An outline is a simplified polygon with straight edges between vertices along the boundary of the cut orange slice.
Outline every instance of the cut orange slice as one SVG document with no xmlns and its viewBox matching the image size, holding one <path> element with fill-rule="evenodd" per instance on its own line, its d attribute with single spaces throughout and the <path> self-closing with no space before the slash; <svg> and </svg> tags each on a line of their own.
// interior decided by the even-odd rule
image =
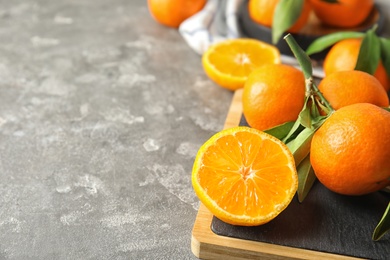
<svg viewBox="0 0 390 260">
<path fill-rule="evenodd" d="M 276 63 L 280 63 L 280 51 L 274 46 L 258 40 L 252 39 L 233 39 L 223 41 L 210 46 L 208 50 L 203 54 L 202 59 L 203 68 L 208 76 L 216 83 L 220 86 L 232 90 L 242 88 L 249 74 L 254 70 L 265 64 Z"/>
<path fill-rule="evenodd" d="M 252 226 L 264 224 L 273 219 L 287 207 L 296 193 L 298 185 L 298 178 L 293 156 L 285 144 L 278 139 L 264 132 L 248 127 L 234 127 L 217 133 L 204 143 L 198 152 L 194 164 L 192 174 L 192 183 L 195 191 L 200 200 L 216 217 L 225 222 L 233 225 Z"/>
</svg>

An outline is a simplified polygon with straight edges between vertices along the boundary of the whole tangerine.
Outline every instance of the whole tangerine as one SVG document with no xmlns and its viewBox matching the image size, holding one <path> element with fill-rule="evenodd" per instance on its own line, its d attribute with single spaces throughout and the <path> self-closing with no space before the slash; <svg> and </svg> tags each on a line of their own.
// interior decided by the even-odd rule
<svg viewBox="0 0 390 260">
<path fill-rule="evenodd" d="M 148 8 L 150 13 L 155 20 L 160 23 L 164 25 L 169 27 L 178 28 L 181 23 L 185 20 L 198 12 L 203 8 L 207 1 L 208 0 L 148 0 Z"/>
<path fill-rule="evenodd" d="M 310 0 L 312 8 L 315 14 L 319 19 L 323 23 L 327 25 L 336 27 L 345 28 L 355 27 L 361 24 L 367 19 L 373 8 L 374 4 L 374 0 L 340 0 L 336 3 L 331 3 L 321 0 Z"/>
<path fill-rule="evenodd" d="M 389 106 L 389 97 L 381 84 L 374 76 L 362 71 L 352 70 L 350 71 L 337 71 L 325 77 L 319 84 L 318 88 L 325 98 L 335 110 L 345 106 L 357 103 L 370 103 L 378 106 L 385 107 Z"/>
<path fill-rule="evenodd" d="M 384 109 L 372 104 L 364 103 L 359 103 L 344 107 L 334 112 L 317 131 L 314 135 L 312 140 L 310 154 L 310 160 L 318 180 L 329 189 L 337 193 L 348 195 L 361 195 L 373 192 L 382 189 L 390 184 L 390 137 L 390 113 Z"/>
<path fill-rule="evenodd" d="M 259 130 L 265 130 L 290 121 L 295 121 L 303 107 L 305 98 L 305 79 L 303 73 L 299 70 L 291 66 L 283 64 L 269 64 L 261 67 L 250 74 L 244 86 L 242 101 L 243 107 L 243 113 L 247 121 L 250 126 Z"/>
</svg>

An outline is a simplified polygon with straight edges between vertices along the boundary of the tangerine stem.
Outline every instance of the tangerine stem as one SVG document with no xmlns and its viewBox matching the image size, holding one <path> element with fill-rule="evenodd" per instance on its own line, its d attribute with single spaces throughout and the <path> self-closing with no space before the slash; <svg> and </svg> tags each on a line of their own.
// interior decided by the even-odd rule
<svg viewBox="0 0 390 260">
<path fill-rule="evenodd" d="M 312 62 L 309 57 L 303 50 L 295 40 L 293 36 L 291 34 L 287 34 L 284 38 L 286 41 L 297 60 L 305 77 L 306 83 L 306 91 L 307 95 L 313 95 L 313 94 L 319 97 L 321 102 L 330 110 L 331 114 L 334 110 L 330 104 L 324 97 L 315 84 L 313 78 L 312 74 L 313 76 Z"/>
</svg>

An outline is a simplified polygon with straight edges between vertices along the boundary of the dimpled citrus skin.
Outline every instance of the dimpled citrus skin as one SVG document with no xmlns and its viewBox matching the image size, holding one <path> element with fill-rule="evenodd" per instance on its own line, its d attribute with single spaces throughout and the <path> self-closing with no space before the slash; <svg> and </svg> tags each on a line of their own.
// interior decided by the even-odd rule
<svg viewBox="0 0 390 260">
<path fill-rule="evenodd" d="M 273 65 L 265 65 L 250 74 L 246 82 L 244 87 L 242 103 L 243 103 L 243 113 L 249 125 L 254 128 L 261 130 L 265 130 L 290 121 L 295 121 L 303 107 L 305 96 L 305 81 L 303 73 L 299 70 L 291 66 L 282 64 L 275 64 Z"/>
<path fill-rule="evenodd" d="M 325 77 L 320 83 L 318 87 L 327 101 L 331 104 L 334 109 L 338 109 L 345 106 L 357 103 L 370 103 L 378 106 L 385 107 L 389 107 L 389 99 L 387 94 L 380 82 L 373 76 L 365 72 L 353 70 L 349 71 L 337 71 Z"/>
<path fill-rule="evenodd" d="M 321 183 L 331 190 L 338 193 L 348 195 L 360 195 L 370 193 L 381 189 L 390 184 L 390 112 L 371 104 L 365 103 L 359 103 L 341 108 L 331 115 L 313 136 L 310 154 L 310 159 L 314 170 L 317 177 Z"/>
<path fill-rule="evenodd" d="M 331 26 L 343 28 L 347 28 L 354 27 L 359 25 L 365 21 L 369 15 L 374 5 L 374 0 L 338 0 L 340 3 L 328 3 L 322 0 L 311 0 L 311 4 L 315 14 L 324 24 Z"/>
</svg>

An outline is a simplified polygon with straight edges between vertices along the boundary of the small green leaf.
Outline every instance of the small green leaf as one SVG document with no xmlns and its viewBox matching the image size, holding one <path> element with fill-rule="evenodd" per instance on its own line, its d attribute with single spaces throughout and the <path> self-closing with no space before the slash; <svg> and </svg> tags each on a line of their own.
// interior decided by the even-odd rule
<svg viewBox="0 0 390 260">
<path fill-rule="evenodd" d="M 293 122 L 287 122 L 283 124 L 276 126 L 267 130 L 265 130 L 265 132 L 281 140 L 284 138 L 285 138 L 292 128 L 295 122 L 291 121 Z"/>
<path fill-rule="evenodd" d="M 294 55 L 297 59 L 300 66 L 304 74 L 306 80 L 307 79 L 311 79 L 313 74 L 313 71 L 311 61 L 309 57 L 302 49 L 295 40 L 293 36 L 289 34 L 284 37 L 284 38 L 289 46 Z"/>
<path fill-rule="evenodd" d="M 388 231 L 390 230 L 390 201 L 381 219 L 375 229 L 372 236 L 372 240 L 377 241 Z"/>
<path fill-rule="evenodd" d="M 326 120 L 329 116 L 330 115 L 325 115 L 327 116 L 319 116 L 315 118 L 313 118 L 312 123 L 313 121 L 312 126 L 316 129 L 317 129 L 322 126 L 322 125 Z"/>
<path fill-rule="evenodd" d="M 315 118 L 319 118 L 321 116 L 318 108 L 316 104 L 315 98 L 312 94 L 310 97 L 311 103 L 311 108 L 310 112 L 312 117 Z"/>
<path fill-rule="evenodd" d="M 301 125 L 307 128 L 311 128 L 311 110 L 309 106 L 308 105 L 309 97 L 307 97 L 305 101 L 304 106 L 300 113 L 298 117 L 299 122 L 300 120 Z"/>
<path fill-rule="evenodd" d="M 344 32 L 338 32 L 330 34 L 328 34 L 317 39 L 311 43 L 308 47 L 306 51 L 307 55 L 311 55 L 322 51 L 336 43 L 340 41 L 345 39 L 356 38 L 360 38 L 364 37 L 365 34 L 361 32 L 351 32 L 348 31 Z"/>
<path fill-rule="evenodd" d="M 370 29 L 366 34 L 362 42 L 359 53 L 355 69 L 366 72 L 370 74 L 374 74 L 378 66 L 380 59 L 381 52 L 380 43 L 379 37 L 375 33 L 374 29 Z"/>
<path fill-rule="evenodd" d="M 306 128 L 300 133 L 299 133 L 297 137 L 293 140 L 288 143 L 287 144 L 288 149 L 289 148 L 293 155 L 295 160 L 296 165 L 299 165 L 305 157 L 309 154 L 311 145 L 311 141 L 316 130 L 315 128 L 309 129 L 311 128 Z"/>
<path fill-rule="evenodd" d="M 289 140 L 298 135 L 302 130 L 301 125 L 299 121 L 300 120 L 296 120 L 293 125 L 289 132 L 282 140 L 285 143 L 289 142 Z"/>
<path fill-rule="evenodd" d="M 384 109 L 390 112 L 390 107 L 384 107 Z"/>
<path fill-rule="evenodd" d="M 280 0 L 277 5 L 274 12 L 272 27 L 272 40 L 273 44 L 276 44 L 280 38 L 287 30 L 293 26 L 298 19 L 302 11 L 304 3 L 304 0 Z"/>
<path fill-rule="evenodd" d="M 386 70 L 388 76 L 390 77 L 390 39 L 380 38 L 381 50 L 381 56 L 382 62 Z"/>
<path fill-rule="evenodd" d="M 298 189 L 297 191 L 298 195 L 298 199 L 301 204 L 306 197 L 313 185 L 316 179 L 316 176 L 310 162 L 310 155 L 308 154 L 303 161 L 299 164 L 297 168 L 298 176 Z"/>
<path fill-rule="evenodd" d="M 328 107 L 323 104 L 322 104 L 320 100 L 316 99 L 316 103 L 318 107 L 328 115 L 331 111 Z"/>
</svg>

